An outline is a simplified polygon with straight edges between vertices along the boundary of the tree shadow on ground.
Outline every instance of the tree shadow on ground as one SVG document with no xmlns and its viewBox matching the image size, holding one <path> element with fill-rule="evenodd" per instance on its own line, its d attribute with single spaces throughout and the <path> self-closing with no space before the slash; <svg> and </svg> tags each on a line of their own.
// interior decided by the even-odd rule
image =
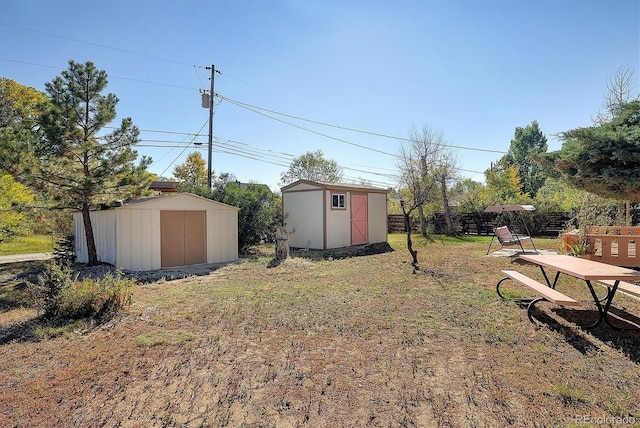
<svg viewBox="0 0 640 428">
<path fill-rule="evenodd" d="M 25 321 L 14 323 L 7 325 L 0 326 L 0 346 L 4 345 L 11 342 L 37 342 L 41 340 L 36 334 L 36 329 L 39 324 L 38 319 L 30 319 Z"/>
<path fill-rule="evenodd" d="M 38 342 L 44 339 L 50 339 L 65 335 L 71 332 L 76 332 L 80 331 L 83 334 L 94 330 L 113 321 L 120 315 L 116 312 L 109 312 L 93 317 L 74 319 L 46 319 L 41 316 L 37 316 L 8 324 L 0 325 L 0 346 L 13 342 L 25 343 L 30 342 Z"/>
</svg>

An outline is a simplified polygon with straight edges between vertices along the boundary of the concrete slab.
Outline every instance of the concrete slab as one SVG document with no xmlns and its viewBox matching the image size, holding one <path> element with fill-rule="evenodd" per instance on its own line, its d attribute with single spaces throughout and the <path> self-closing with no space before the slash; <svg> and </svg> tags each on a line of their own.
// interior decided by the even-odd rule
<svg viewBox="0 0 640 428">
<path fill-rule="evenodd" d="M 558 252 L 553 250 L 538 250 L 537 253 L 532 250 L 527 250 L 523 253 L 521 250 L 511 249 L 503 249 L 498 250 L 488 254 L 488 256 L 495 257 L 516 257 L 521 254 L 558 254 Z"/>
<path fill-rule="evenodd" d="M 0 256 L 0 265 L 16 263 L 32 261 L 45 260 L 51 259 L 53 257 L 53 253 L 32 253 L 28 254 L 20 254 Z"/>
</svg>

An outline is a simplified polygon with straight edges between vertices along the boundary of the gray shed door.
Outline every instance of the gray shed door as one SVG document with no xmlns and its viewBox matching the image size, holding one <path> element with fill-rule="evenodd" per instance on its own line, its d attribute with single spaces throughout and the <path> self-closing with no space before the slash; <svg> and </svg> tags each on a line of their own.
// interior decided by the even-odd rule
<svg viewBox="0 0 640 428">
<path fill-rule="evenodd" d="M 180 266 L 204 263 L 206 262 L 206 211 L 160 211 L 161 229 L 161 267 L 168 267 Z"/>
</svg>

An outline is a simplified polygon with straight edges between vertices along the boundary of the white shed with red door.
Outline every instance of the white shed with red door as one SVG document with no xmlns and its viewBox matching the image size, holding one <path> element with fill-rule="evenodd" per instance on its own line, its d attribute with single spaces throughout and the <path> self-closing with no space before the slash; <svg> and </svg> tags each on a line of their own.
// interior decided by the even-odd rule
<svg viewBox="0 0 640 428">
<path fill-rule="evenodd" d="M 328 249 L 383 242 L 387 242 L 387 190 L 370 186 L 350 184 L 325 183 L 306 180 L 299 180 L 282 188 L 282 199 L 284 223 L 290 234 L 290 246 L 295 248 Z"/>
<path fill-rule="evenodd" d="M 122 269 L 141 271 L 200 264 L 228 262 L 238 260 L 238 208 L 187 193 L 174 193 L 169 195 L 132 201 L 119 207 L 91 212 L 93 233 L 99 261 L 111 264 Z M 89 261 L 84 226 L 81 212 L 75 212 L 74 217 L 75 251 L 77 261 L 83 263 Z"/>
</svg>

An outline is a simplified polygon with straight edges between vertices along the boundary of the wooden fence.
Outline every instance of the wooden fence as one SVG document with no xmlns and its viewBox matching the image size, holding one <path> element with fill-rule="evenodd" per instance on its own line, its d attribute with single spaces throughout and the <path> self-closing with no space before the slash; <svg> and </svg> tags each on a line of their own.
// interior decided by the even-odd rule
<svg viewBox="0 0 640 428">
<path fill-rule="evenodd" d="M 640 255 L 637 250 L 637 245 L 640 244 L 640 227 L 615 226 L 601 227 L 596 227 L 592 226 L 587 228 L 586 241 L 586 247 L 583 247 L 580 242 L 581 238 L 578 233 L 568 233 L 563 235 L 564 250 L 570 252 L 579 249 L 580 255 L 589 259 L 609 264 L 636 268 L 640 267 Z"/>
<path fill-rule="evenodd" d="M 495 228 L 506 223 L 519 234 L 525 234 L 526 230 L 523 226 L 519 215 L 513 215 L 507 220 L 503 215 L 496 213 L 462 213 L 454 215 L 454 227 L 457 234 L 492 235 Z M 552 213 L 543 213 L 535 211 L 523 213 L 521 218 L 525 221 L 531 235 L 538 236 L 555 236 L 567 228 L 567 224 L 570 219 L 568 214 L 560 212 Z M 427 229 L 432 233 L 438 234 L 447 232 L 446 222 L 443 214 L 437 214 L 427 219 Z M 388 233 L 405 231 L 403 214 L 389 214 L 388 219 Z M 419 222 L 417 218 L 412 218 L 412 230 L 416 232 L 419 230 Z"/>
</svg>

